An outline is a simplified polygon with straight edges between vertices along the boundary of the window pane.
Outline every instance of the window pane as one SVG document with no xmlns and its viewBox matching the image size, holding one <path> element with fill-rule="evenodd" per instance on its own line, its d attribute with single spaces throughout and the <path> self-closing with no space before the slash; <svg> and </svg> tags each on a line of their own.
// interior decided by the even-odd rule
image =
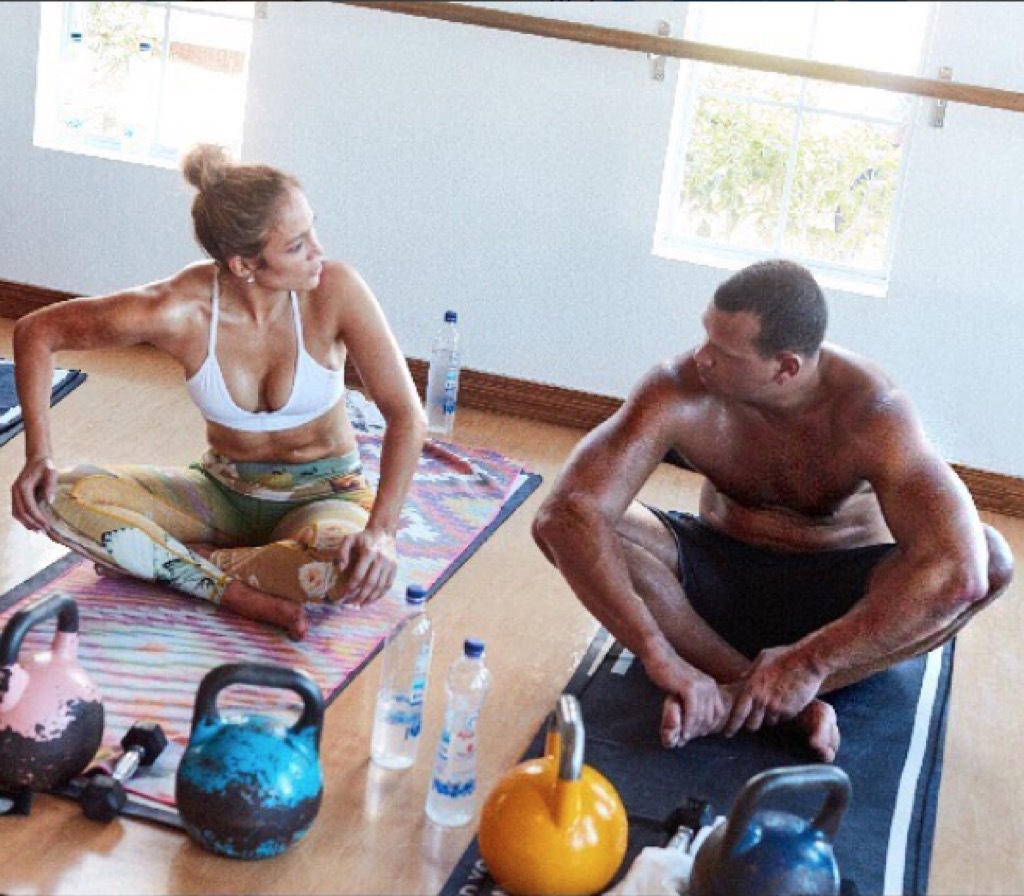
<svg viewBox="0 0 1024 896">
<path fill-rule="evenodd" d="M 698 101 L 686 158 L 676 226 L 676 236 L 726 242 L 746 248 L 770 248 L 776 243 L 788 160 L 796 113 L 780 107 L 705 96 Z"/>
<path fill-rule="evenodd" d="M 902 74 L 918 74 L 930 13 L 930 4 L 921 3 L 862 2 L 852 4 L 820 3 L 812 54 L 813 58 L 836 64 Z"/>
<path fill-rule="evenodd" d="M 877 271 L 884 270 L 886 259 L 889 222 L 892 213 L 902 150 L 903 132 L 901 128 L 823 115 L 807 114 L 803 122 L 783 250 L 825 261 Z"/>
<path fill-rule="evenodd" d="M 173 3 L 173 7 L 195 12 L 204 12 L 241 18 L 253 19 L 255 11 L 255 2 L 236 2 L 236 0 L 206 0 L 206 2 L 180 0 Z"/>
<path fill-rule="evenodd" d="M 148 40 L 158 53 L 163 29 L 162 12 L 158 9 L 130 3 L 90 3 L 72 4 L 69 17 L 73 28 L 81 27 L 82 38 L 80 46 L 67 45 L 60 79 L 62 106 L 59 116 L 64 125 L 78 133 L 65 136 L 90 136 L 119 141 L 126 119 L 133 115 L 133 98 L 130 91 L 132 62 L 142 41 Z"/>
<path fill-rule="evenodd" d="M 802 2 L 781 2 L 771 3 L 749 2 L 697 3 L 687 20 L 686 35 L 694 40 L 739 49 L 804 58 L 809 52 L 815 15 L 815 4 Z"/>
<path fill-rule="evenodd" d="M 252 22 L 209 17 L 173 9 L 171 16 L 167 77 L 166 102 L 160 128 L 161 142 L 176 146 L 185 146 L 198 141 L 217 142 L 237 150 L 243 126 L 248 49 L 251 41 Z"/>
<path fill-rule="evenodd" d="M 889 91 L 865 88 L 808 79 L 805 97 L 806 104 L 818 109 L 852 114 L 875 118 L 882 118 L 892 122 L 901 122 L 907 120 L 917 100 L 914 96 Z"/>
<path fill-rule="evenodd" d="M 796 102 L 800 94 L 801 79 L 797 77 L 756 71 L 733 66 L 715 65 L 708 63 L 697 63 L 695 67 L 695 75 L 701 88 L 737 95 L 779 102 Z"/>
</svg>

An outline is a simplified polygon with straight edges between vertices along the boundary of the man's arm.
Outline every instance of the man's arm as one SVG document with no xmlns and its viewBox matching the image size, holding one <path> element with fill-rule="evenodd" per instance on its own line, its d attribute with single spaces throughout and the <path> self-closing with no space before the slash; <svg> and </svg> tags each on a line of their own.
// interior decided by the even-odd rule
<svg viewBox="0 0 1024 896">
<path fill-rule="evenodd" d="M 534 538 L 544 554 L 559 570 L 580 601 L 643 664 L 652 680 L 667 692 L 678 696 L 684 707 L 684 740 L 693 732 L 707 729 L 725 713 L 715 680 L 684 661 L 673 648 L 632 584 L 617 527 L 624 513 L 671 446 L 679 447 L 676 436 L 685 427 L 687 398 L 680 388 L 678 371 L 665 365 L 650 372 L 614 416 L 583 438 L 569 458 L 533 523 Z"/>
<path fill-rule="evenodd" d="M 864 478 L 872 485 L 897 549 L 879 564 L 862 599 L 847 614 L 792 645 L 765 651 L 758 657 L 730 717 L 727 734 L 746 724 L 749 729 L 796 715 L 818 692 L 844 686 L 941 643 L 974 604 L 989 595 L 988 550 L 982 525 L 966 487 L 928 441 L 909 403 L 901 395 L 886 403 L 868 425 L 852 436 L 858 457 L 863 458 Z"/>
</svg>

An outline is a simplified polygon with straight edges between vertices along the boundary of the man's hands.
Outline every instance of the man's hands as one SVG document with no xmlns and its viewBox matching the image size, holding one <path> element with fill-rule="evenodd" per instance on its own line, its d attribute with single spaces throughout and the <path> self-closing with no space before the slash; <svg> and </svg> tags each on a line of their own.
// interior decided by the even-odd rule
<svg viewBox="0 0 1024 896">
<path fill-rule="evenodd" d="M 387 530 L 367 528 L 359 532 L 345 536 L 338 548 L 337 555 L 339 566 L 347 571 L 348 578 L 341 602 L 349 606 L 360 606 L 372 603 L 381 598 L 393 584 L 397 574 L 397 548 L 395 535 Z"/>
<path fill-rule="evenodd" d="M 793 646 L 781 646 L 764 650 L 758 655 L 746 676 L 739 682 L 728 720 L 723 731 L 728 737 L 734 735 L 742 728 L 756 732 L 764 725 L 772 726 L 795 717 L 816 697 L 825 676 L 814 671 Z"/>
<path fill-rule="evenodd" d="M 801 721 L 815 699 L 825 676 L 812 671 L 796 649 L 790 645 L 762 650 L 745 677 L 723 685 L 688 664 L 672 652 L 659 653 L 644 662 L 649 678 L 666 692 L 661 721 L 661 741 L 665 747 L 682 746 L 693 739 L 714 733 L 732 736 L 742 729 L 752 732 L 793 719 Z"/>
<path fill-rule="evenodd" d="M 27 528 L 33 531 L 44 531 L 48 523 L 43 506 L 53 500 L 57 484 L 57 470 L 48 456 L 27 460 L 24 466 L 12 485 L 12 515 Z"/>
</svg>

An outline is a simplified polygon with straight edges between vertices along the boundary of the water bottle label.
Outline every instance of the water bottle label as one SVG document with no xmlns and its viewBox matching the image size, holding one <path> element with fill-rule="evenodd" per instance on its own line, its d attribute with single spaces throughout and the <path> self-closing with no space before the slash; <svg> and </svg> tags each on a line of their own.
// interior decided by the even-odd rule
<svg viewBox="0 0 1024 896">
<path fill-rule="evenodd" d="M 415 739 L 420 735 L 422 723 L 422 713 L 426 683 L 425 677 L 418 675 L 413 678 L 409 698 L 409 709 L 407 717 L 406 739 Z"/>
<path fill-rule="evenodd" d="M 444 392 L 442 401 L 443 411 L 447 416 L 455 413 L 457 396 L 458 367 L 451 366 L 447 370 L 444 385 Z"/>
<path fill-rule="evenodd" d="M 473 795 L 476 789 L 475 779 L 471 778 L 461 781 L 446 781 L 435 777 L 432 782 L 432 789 L 437 793 L 442 796 L 455 799 Z"/>
<path fill-rule="evenodd" d="M 471 795 L 475 792 L 476 732 L 478 712 L 456 713 L 447 719 L 439 743 L 437 761 L 430 786 L 437 794 L 454 799 Z"/>
<path fill-rule="evenodd" d="M 392 699 L 385 714 L 385 720 L 389 725 L 404 726 L 408 726 L 413 723 L 415 714 L 410 705 L 409 697 L 404 694 L 394 694 Z"/>
</svg>

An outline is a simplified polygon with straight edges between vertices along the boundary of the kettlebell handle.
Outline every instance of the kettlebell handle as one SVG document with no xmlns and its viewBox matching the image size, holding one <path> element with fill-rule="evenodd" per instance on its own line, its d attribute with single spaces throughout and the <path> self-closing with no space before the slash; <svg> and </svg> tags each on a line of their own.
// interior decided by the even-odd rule
<svg viewBox="0 0 1024 896">
<path fill-rule="evenodd" d="M 197 694 L 191 729 L 193 734 L 201 721 L 217 722 L 219 715 L 216 704 L 218 693 L 231 685 L 243 684 L 294 691 L 303 701 L 303 711 L 289 731 L 296 734 L 311 726 L 315 733 L 315 746 L 319 749 L 324 709 L 323 698 L 319 687 L 311 676 L 302 670 L 273 664 L 253 663 L 234 663 L 221 665 L 208 672 L 201 682 Z"/>
<path fill-rule="evenodd" d="M 545 743 L 545 754 L 557 758 L 559 780 L 570 781 L 579 780 L 583 772 L 585 740 L 581 708 L 578 699 L 573 695 L 566 693 L 561 695 L 554 711 L 549 714 Z"/>
<path fill-rule="evenodd" d="M 749 780 L 737 798 L 729 817 L 723 837 L 720 856 L 722 861 L 732 855 L 735 848 L 748 828 L 756 807 L 769 794 L 820 787 L 826 791 L 824 805 L 811 823 L 812 828 L 820 831 L 831 839 L 835 837 L 843 813 L 849 801 L 851 790 L 850 780 L 846 773 L 836 766 L 819 764 L 770 769 L 756 775 Z"/>
<path fill-rule="evenodd" d="M 12 615 L 0 636 L 0 667 L 12 666 L 17 660 L 22 642 L 26 634 L 31 628 L 53 616 L 57 615 L 57 631 L 61 633 L 77 633 L 79 629 L 79 617 L 78 606 L 74 599 L 67 595 L 56 593 L 35 601 L 25 608 Z"/>
</svg>

